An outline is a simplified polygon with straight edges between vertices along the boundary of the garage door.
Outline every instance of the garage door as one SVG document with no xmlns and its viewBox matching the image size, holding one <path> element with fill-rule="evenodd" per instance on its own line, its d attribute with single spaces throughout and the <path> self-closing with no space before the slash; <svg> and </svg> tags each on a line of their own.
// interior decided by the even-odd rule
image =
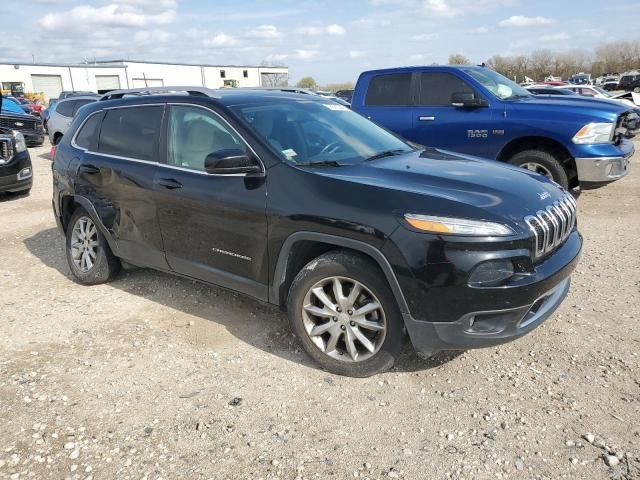
<svg viewBox="0 0 640 480">
<path fill-rule="evenodd" d="M 120 89 L 120 79 L 118 75 L 96 75 L 96 85 L 98 93 L 102 94 L 112 90 Z"/>
<path fill-rule="evenodd" d="M 140 78 L 132 78 L 133 88 L 157 87 L 163 87 L 164 83 L 162 79 L 154 79 L 146 78 L 148 79 Z"/>
<path fill-rule="evenodd" d="M 61 76 L 53 75 L 31 75 L 34 93 L 43 93 L 46 99 L 57 98 L 59 97 L 60 93 L 63 89 Z"/>
</svg>

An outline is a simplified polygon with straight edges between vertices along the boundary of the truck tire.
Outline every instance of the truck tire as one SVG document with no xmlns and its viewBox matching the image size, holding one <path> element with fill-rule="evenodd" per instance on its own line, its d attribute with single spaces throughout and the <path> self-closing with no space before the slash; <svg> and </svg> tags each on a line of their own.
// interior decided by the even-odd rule
<svg viewBox="0 0 640 480">
<path fill-rule="evenodd" d="M 404 325 L 397 303 L 385 278 L 374 264 L 364 256 L 346 251 L 332 251 L 310 261 L 298 274 L 291 285 L 287 303 L 289 320 L 294 334 L 305 351 L 321 366 L 332 373 L 354 377 L 367 377 L 390 369 L 399 355 L 404 341 Z"/>
<path fill-rule="evenodd" d="M 509 159 L 508 163 L 519 167 L 526 168 L 537 173 L 544 175 L 551 179 L 566 189 L 569 189 L 569 179 L 565 167 L 551 154 L 542 150 L 527 150 L 518 153 Z"/>
</svg>

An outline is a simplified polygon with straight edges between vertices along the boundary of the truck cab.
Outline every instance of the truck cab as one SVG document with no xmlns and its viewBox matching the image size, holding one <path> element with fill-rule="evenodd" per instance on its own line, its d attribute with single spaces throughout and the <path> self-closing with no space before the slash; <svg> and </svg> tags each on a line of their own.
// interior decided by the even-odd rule
<svg viewBox="0 0 640 480">
<path fill-rule="evenodd" d="M 550 99 L 534 95 L 503 76 L 487 68 L 470 66 L 429 66 L 397 68 L 371 71 L 360 74 L 355 90 L 351 109 L 414 143 L 510 163 L 547 176 L 566 188 L 576 187 L 591 188 L 609 183 L 625 176 L 629 171 L 629 160 L 635 150 L 631 139 L 639 127 L 638 115 L 624 105 L 607 101 L 596 102 L 582 98 Z"/>
</svg>

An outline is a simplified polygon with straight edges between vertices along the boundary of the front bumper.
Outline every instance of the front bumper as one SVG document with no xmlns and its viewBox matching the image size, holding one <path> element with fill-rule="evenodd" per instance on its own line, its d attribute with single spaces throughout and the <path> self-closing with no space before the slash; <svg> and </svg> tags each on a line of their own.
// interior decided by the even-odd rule
<svg viewBox="0 0 640 480">
<path fill-rule="evenodd" d="M 0 192 L 8 192 L 13 193 L 31 189 L 33 182 L 33 171 L 29 152 L 25 151 L 17 154 L 13 160 L 7 164 L 0 166 Z M 24 176 L 25 169 L 29 169 L 30 175 Z"/>
<path fill-rule="evenodd" d="M 512 341 L 528 333 L 540 325 L 559 307 L 569 290 L 570 276 L 578 263 L 583 239 L 575 230 L 560 248 L 533 268 L 531 272 L 502 286 L 477 288 L 466 285 L 466 274 L 461 274 L 460 281 L 446 282 L 437 288 L 434 283 L 419 296 L 411 294 L 407 297 L 410 311 L 403 313 L 403 319 L 415 351 L 428 355 L 444 350 L 454 350 L 489 347 Z M 464 268 L 465 259 L 473 266 L 478 262 L 473 259 L 474 252 L 462 249 L 457 250 L 449 249 L 446 254 L 455 264 L 458 271 Z M 423 272 L 436 269 L 438 264 L 427 266 Z M 510 256 L 509 251 L 492 253 L 499 258 L 503 253 Z M 405 294 L 410 292 L 403 287 Z"/>
<path fill-rule="evenodd" d="M 610 183 L 626 176 L 630 171 L 630 160 L 634 153 L 634 147 L 631 141 L 626 140 L 618 146 L 611 146 L 611 152 L 600 152 L 603 154 L 597 155 L 595 151 L 584 152 L 590 156 L 576 156 L 575 160 L 578 177 L 581 187 L 586 188 L 592 188 Z"/>
<path fill-rule="evenodd" d="M 25 138 L 25 141 L 28 147 L 40 146 L 44 143 L 45 137 L 44 130 L 38 130 L 28 131 L 20 130 L 20 134 L 21 132 Z"/>
</svg>

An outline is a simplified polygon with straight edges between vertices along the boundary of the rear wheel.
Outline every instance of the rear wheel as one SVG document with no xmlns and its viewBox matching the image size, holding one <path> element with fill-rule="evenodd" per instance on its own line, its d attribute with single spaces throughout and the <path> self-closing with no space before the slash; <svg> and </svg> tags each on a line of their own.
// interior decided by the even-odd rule
<svg viewBox="0 0 640 480">
<path fill-rule="evenodd" d="M 66 235 L 66 251 L 68 263 L 74 278 L 80 283 L 86 285 L 93 285 L 107 282 L 115 278 L 121 267 L 119 259 L 114 256 L 104 236 L 88 213 L 82 208 L 78 208 L 73 214 L 68 225 Z"/>
<path fill-rule="evenodd" d="M 636 93 L 640 93 L 640 87 L 635 87 L 633 91 Z"/>
<path fill-rule="evenodd" d="M 521 167 L 548 177 L 565 188 L 569 189 L 569 181 L 566 169 L 560 161 L 550 153 L 540 150 L 527 150 L 522 152 L 518 153 L 508 160 L 510 164 Z"/>
<path fill-rule="evenodd" d="M 400 352 L 404 336 L 401 315 L 391 291 L 377 267 L 364 257 L 346 252 L 329 252 L 309 263 L 294 279 L 288 298 L 288 314 L 292 329 L 307 353 L 324 368 L 333 373 L 356 377 L 364 377 L 385 371 L 391 368 Z"/>
</svg>

